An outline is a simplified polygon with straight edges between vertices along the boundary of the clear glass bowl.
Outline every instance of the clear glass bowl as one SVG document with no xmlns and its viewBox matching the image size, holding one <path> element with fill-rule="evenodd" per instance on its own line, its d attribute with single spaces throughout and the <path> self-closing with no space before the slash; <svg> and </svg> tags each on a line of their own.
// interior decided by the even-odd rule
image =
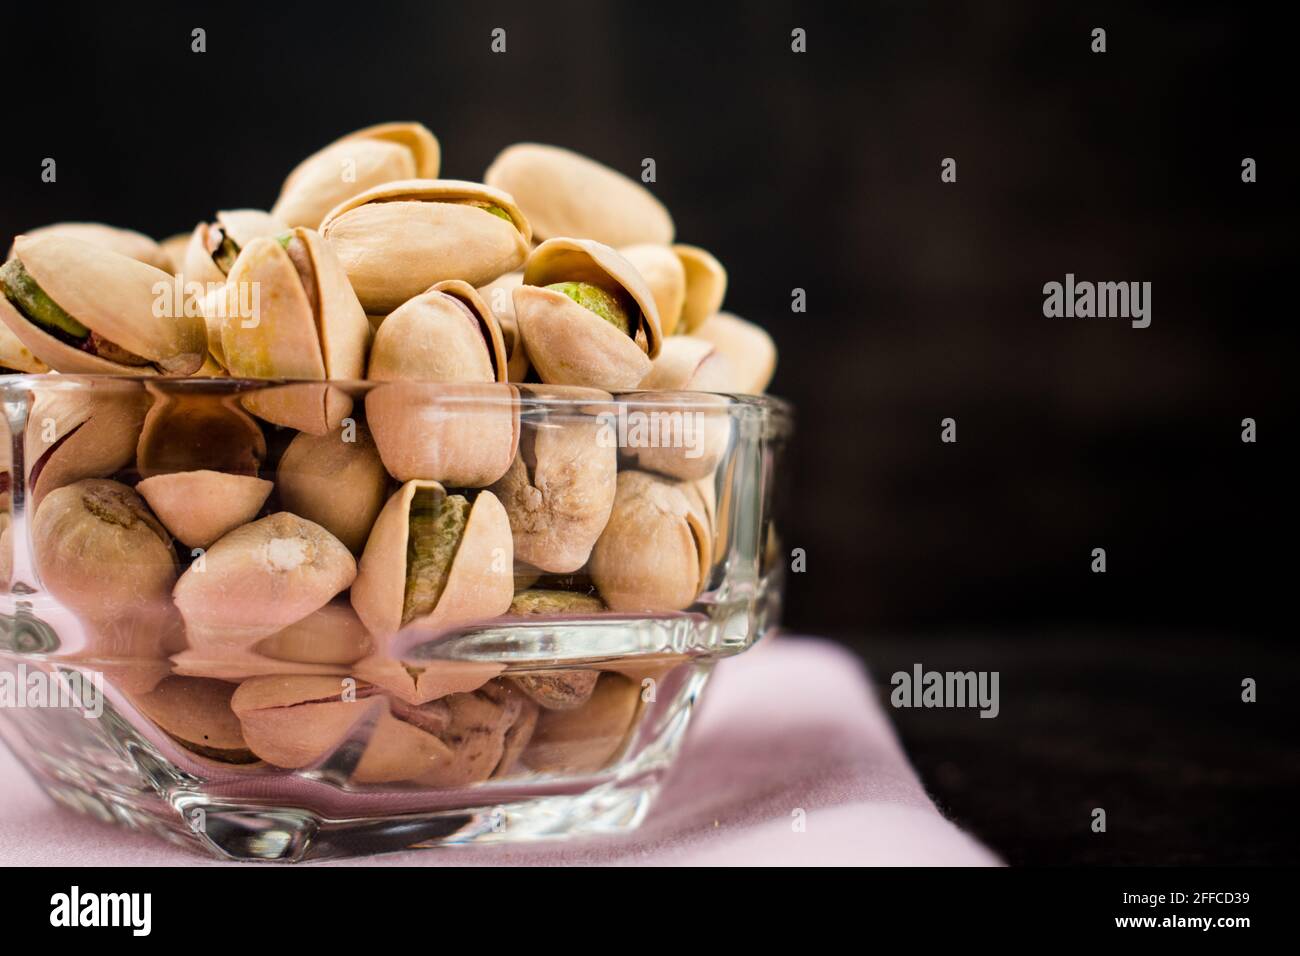
<svg viewBox="0 0 1300 956">
<path fill-rule="evenodd" d="M 417 846 L 622 832 L 640 823 L 675 753 L 715 660 L 746 649 L 776 621 L 782 580 L 772 507 L 791 411 L 777 399 L 697 393 L 610 393 L 552 386 L 310 382 L 12 375 L 0 377 L 7 442 L 0 463 L 0 735 L 55 801 L 228 858 L 292 861 Z"/>
</svg>

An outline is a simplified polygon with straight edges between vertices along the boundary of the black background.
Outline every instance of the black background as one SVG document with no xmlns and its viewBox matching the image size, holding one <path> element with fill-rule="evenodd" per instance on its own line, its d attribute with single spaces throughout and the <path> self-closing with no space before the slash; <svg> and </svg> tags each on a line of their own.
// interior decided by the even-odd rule
<svg viewBox="0 0 1300 956">
<path fill-rule="evenodd" d="M 806 549 L 807 572 L 790 575 L 786 620 L 792 629 L 835 634 L 864 652 L 882 686 L 895 667 L 1001 667 L 1004 717 L 898 712 L 903 739 L 942 805 L 1014 861 L 1241 862 L 1295 858 L 1287 795 L 1300 773 L 1281 707 L 1294 689 L 1290 421 L 1284 403 L 1294 351 L 1293 50 L 1272 9 L 1002 4 L 762 4 L 375 4 L 28 5 L 5 12 L 7 106 L 0 162 L 0 234 L 68 218 L 106 221 L 165 237 L 224 207 L 269 207 L 294 163 L 342 133 L 379 121 L 417 118 L 441 138 L 444 176 L 477 179 L 500 148 L 522 139 L 564 144 L 634 176 L 649 156 L 682 240 L 706 246 L 730 268 L 728 308 L 768 327 L 781 351 L 773 391 L 795 402 L 800 420 L 788 474 L 785 546 Z M 1152 324 L 1042 317 L 1042 285 L 1070 272 L 1082 279 L 1152 281 Z M 1147 836 L 1111 851 L 1067 839 L 1093 805 L 1132 807 Z M 1236 702 L 1241 676 L 1268 678 L 1257 713 Z M 1240 442 L 1242 417 L 1258 420 L 1259 443 Z M 490 30 L 507 28 L 507 54 L 490 52 Z M 940 443 L 942 418 L 957 419 L 958 443 Z M 1108 30 L 1108 52 L 1089 52 L 1094 26 Z M 1107 549 L 1107 574 L 1090 573 L 1092 548 Z M 807 29 L 808 53 L 790 52 L 792 28 Z M 41 183 L 42 158 L 58 160 L 58 183 Z M 207 29 L 207 53 L 191 53 L 191 28 Z M 958 182 L 940 182 L 942 158 L 957 159 Z M 1258 183 L 1240 181 L 1245 156 L 1258 160 Z M 790 312 L 794 287 L 806 289 L 808 312 Z"/>
</svg>

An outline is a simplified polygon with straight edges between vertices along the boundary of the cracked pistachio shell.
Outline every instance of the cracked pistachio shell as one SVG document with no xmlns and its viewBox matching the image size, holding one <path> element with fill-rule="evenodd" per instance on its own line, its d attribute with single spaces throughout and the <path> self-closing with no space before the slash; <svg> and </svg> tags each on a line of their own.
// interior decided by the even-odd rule
<svg viewBox="0 0 1300 956">
<path fill-rule="evenodd" d="M 87 352 L 56 337 L 24 317 L 5 296 L 0 296 L 0 318 L 35 356 L 59 372 L 82 374 L 144 375 L 190 375 L 201 367 L 207 353 L 206 328 L 197 314 L 155 315 L 155 306 L 161 301 L 159 288 L 171 288 L 174 282 L 171 273 L 82 240 L 56 234 L 41 236 L 19 236 L 14 243 L 15 254 L 28 274 L 51 300 L 93 333 L 150 363 L 143 365 L 127 365 Z"/>
<path fill-rule="evenodd" d="M 499 499 L 489 491 L 480 491 L 473 499 L 463 533 L 455 549 L 443 589 L 432 613 L 412 620 L 406 627 L 429 631 L 439 631 L 506 613 L 513 595 L 512 546 L 508 519 Z M 374 525 L 359 564 L 359 570 L 351 592 L 352 605 L 371 633 L 383 639 L 403 629 L 402 618 L 407 579 L 407 552 L 410 527 L 410 511 L 417 489 L 431 489 L 440 497 L 447 492 L 435 481 L 408 481 L 388 500 Z"/>
<path fill-rule="evenodd" d="M 523 271 L 510 272 L 477 290 L 497 319 L 502 335 L 507 361 L 507 380 L 516 383 L 523 382 L 527 377 L 531 367 L 519 331 L 513 300 L 513 291 L 523 284 Z"/>
<path fill-rule="evenodd" d="M 620 471 L 615 499 L 609 522 L 593 550 L 590 562 L 591 577 L 611 610 L 650 613 L 682 610 L 692 604 L 700 592 L 711 562 L 708 530 L 684 493 L 674 484 L 641 471 Z"/>
<path fill-rule="evenodd" d="M 241 405 L 258 418 L 271 423 L 317 436 L 325 435 L 339 427 L 352 412 L 354 405 L 352 394 L 342 388 L 328 383 L 295 383 L 265 387 L 245 394 L 240 399 Z"/>
<path fill-rule="evenodd" d="M 248 648 L 325 605 L 330 599 L 351 585 L 356 575 L 356 561 L 340 541 L 319 525 L 283 511 L 239 527 L 219 540 L 179 578 L 172 594 L 185 622 L 191 648 L 213 645 Z"/>
<path fill-rule="evenodd" d="M 506 148 L 494 160 L 485 174 L 485 182 L 513 195 L 541 239 L 563 236 L 587 237 L 614 247 L 643 243 L 669 244 L 674 236 L 674 224 L 665 206 L 642 184 L 592 159 L 559 147 L 533 143 L 519 143 Z"/>
<path fill-rule="evenodd" d="M 65 391 L 41 390 L 36 392 L 24 435 L 24 458 L 27 469 L 27 487 L 33 506 L 37 507 L 48 493 L 57 488 L 88 478 L 107 477 L 131 466 L 150 400 L 146 391 L 136 383 L 121 382 L 110 389 Z"/>
<path fill-rule="evenodd" d="M 596 541 L 607 522 L 613 502 L 617 467 L 617 447 L 604 422 L 595 415 L 550 413 L 545 420 L 524 427 L 516 457 L 505 474 L 491 489 L 500 498 L 509 518 L 516 558 L 544 571 L 559 573 L 575 572 L 585 564 Z M 609 400 L 607 393 L 567 389 L 580 395 L 590 395 L 596 401 Z"/>
<path fill-rule="evenodd" d="M 277 466 L 276 477 L 281 503 L 285 509 L 323 526 L 355 554 L 360 552 L 387 497 L 388 477 L 369 430 L 360 423 L 337 427 L 323 437 L 300 432 L 288 446 Z"/>
<path fill-rule="evenodd" d="M 257 759 L 248 748 L 240 728 L 240 721 L 229 705 L 235 688 L 228 683 L 199 677 L 171 676 L 164 679 L 151 691 L 130 698 L 137 709 L 186 749 L 205 757 L 224 763 L 251 763 Z"/>
<path fill-rule="evenodd" d="M 725 391 L 742 394 L 760 394 L 766 391 L 775 370 L 777 355 L 775 344 L 766 331 L 754 324 L 729 313 L 720 312 L 710 318 L 694 332 L 695 336 L 713 344 L 719 354 L 726 358 L 731 381 Z"/>
<path fill-rule="evenodd" d="M 321 224 L 321 232 L 335 250 L 364 308 L 371 313 L 387 313 L 435 284 L 450 279 L 460 279 L 477 287 L 519 267 L 527 256 L 532 228 L 508 194 L 484 185 L 452 180 L 414 180 L 393 182 L 372 188 L 334 207 Z M 484 203 L 498 207 L 510 217 L 509 221 L 473 204 Z"/>
<path fill-rule="evenodd" d="M 268 451 L 261 427 L 230 397 L 158 389 L 150 384 L 145 386 L 153 401 L 140 430 L 136 451 L 136 467 L 142 478 L 177 472 L 215 471 L 234 475 L 255 477 Z"/>
<path fill-rule="evenodd" d="M 262 507 L 274 486 L 272 482 L 256 477 L 201 470 L 157 475 L 140 481 L 136 487 L 161 522 L 176 539 L 191 548 L 206 548 L 232 530 L 251 521 Z"/>
<path fill-rule="evenodd" d="M 323 148 L 302 161 L 286 178 L 272 213 L 279 220 L 291 226 L 305 226 L 317 230 L 328 212 L 337 205 L 370 188 L 398 180 L 437 179 L 440 163 L 440 148 L 436 137 L 422 124 L 410 122 L 395 122 L 368 127 L 349 134 Z"/>
<path fill-rule="evenodd" d="M 507 373 L 506 353 L 501 330 L 495 316 L 473 287 L 460 280 L 446 280 L 404 303 L 384 320 L 376 333 L 369 361 L 368 378 L 374 381 L 409 380 L 431 382 L 505 382 Z"/>
<path fill-rule="evenodd" d="M 366 419 L 387 472 L 400 481 L 425 479 L 456 487 L 481 488 L 492 484 L 505 473 L 516 453 L 520 425 L 517 393 L 513 386 L 492 383 L 466 384 L 391 382 L 376 386 L 365 396 Z"/>
<path fill-rule="evenodd" d="M 118 253 L 171 274 L 173 263 L 165 248 L 148 236 L 136 231 L 93 222 L 67 222 L 48 225 L 28 231 L 25 235 L 29 238 L 48 236 L 61 236 L 76 239 Z M 12 258 L 15 250 L 11 247 L 8 258 Z"/>
<path fill-rule="evenodd" d="M 49 366 L 35 356 L 25 344 L 12 332 L 7 324 L 0 322 L 0 374 L 16 373 L 39 374 L 49 371 Z"/>
<path fill-rule="evenodd" d="M 110 480 L 88 479 L 53 490 L 41 502 L 32 525 L 32 549 L 37 571 L 45 590 L 75 612 L 91 620 L 108 621 L 135 610 L 165 607 L 178 570 L 168 531 L 153 517 L 142 498 L 126 485 Z"/>
<path fill-rule="evenodd" d="M 289 227 L 264 211 L 253 209 L 239 209 L 217 212 L 212 222 L 201 222 L 195 226 L 186 245 L 180 270 L 187 282 L 198 282 L 205 286 L 225 283 L 228 274 L 215 262 L 209 247 L 212 243 L 219 245 L 221 236 L 229 238 L 240 250 L 255 238 L 278 236 Z"/>
<path fill-rule="evenodd" d="M 644 441 L 630 429 L 625 454 L 626 458 L 637 463 L 638 467 L 684 481 L 700 479 L 713 474 L 730 441 L 731 421 L 725 396 L 691 392 L 666 391 L 643 393 L 644 403 L 629 404 L 629 411 L 658 426 Z"/>
<path fill-rule="evenodd" d="M 686 295 L 677 332 L 692 333 L 720 310 L 725 297 L 728 281 L 726 270 L 717 259 L 705 250 L 695 246 L 677 244 L 672 247 L 684 267 L 686 278 Z"/>
<path fill-rule="evenodd" d="M 240 720 L 242 732 L 252 752 L 275 766 L 296 770 L 319 763 L 354 736 L 364 749 L 349 778 L 358 783 L 387 783 L 410 779 L 450 760 L 450 749 L 435 736 L 392 715 L 364 684 L 356 688 L 356 700 L 345 699 L 343 683 L 337 678 L 325 676 L 263 676 L 244 681 L 235 692 L 230 705 Z M 361 722 L 374 713 L 374 726 L 367 727 Z"/>
<path fill-rule="evenodd" d="M 394 712 L 401 718 L 425 727 L 449 745 L 452 759 L 438 765 L 417 779 L 420 784 L 427 787 L 446 788 L 464 787 L 510 772 L 531 736 L 537 721 L 538 707 L 515 688 L 503 682 L 495 681 L 474 692 L 455 694 L 418 708 L 396 707 Z"/>
<path fill-rule="evenodd" d="M 639 684 L 619 674 L 607 673 L 601 675 L 588 699 L 579 706 L 569 709 L 542 710 L 530 742 L 520 759 L 524 765 L 537 772 L 566 773 L 590 773 L 605 767 L 618 756 L 634 725 L 641 701 Z"/>
<path fill-rule="evenodd" d="M 457 693 L 469 693 L 481 687 L 505 669 L 503 664 L 491 662 L 444 660 L 411 659 L 396 645 L 402 641 L 400 637 L 395 641 L 385 641 L 386 649 L 370 655 L 352 665 L 351 672 L 358 678 L 380 687 L 397 699 L 413 705 L 419 705 Z"/>
<path fill-rule="evenodd" d="M 661 339 L 658 315 L 652 294 L 635 268 L 612 248 L 589 240 L 558 238 L 545 241 L 532 252 L 525 267 L 524 284 L 512 293 L 518 324 L 530 362 L 544 383 L 622 390 L 636 388 L 651 368 L 651 360 L 659 354 Z M 566 281 L 582 282 L 608 289 L 617 289 L 629 296 L 641 313 L 634 335 L 629 335 L 560 292 L 544 287 Z"/>
<path fill-rule="evenodd" d="M 662 333 L 665 337 L 673 335 L 677 328 L 686 299 L 687 283 L 686 271 L 682 261 L 672 249 L 666 246 L 654 244 L 640 244 L 621 248 L 619 252 L 637 269 L 652 292 L 660 319 Z"/>
<path fill-rule="evenodd" d="M 735 380 L 726 359 L 712 343 L 691 335 L 684 334 L 665 339 L 650 372 L 639 385 L 640 389 L 657 390 L 728 391 Z"/>
</svg>

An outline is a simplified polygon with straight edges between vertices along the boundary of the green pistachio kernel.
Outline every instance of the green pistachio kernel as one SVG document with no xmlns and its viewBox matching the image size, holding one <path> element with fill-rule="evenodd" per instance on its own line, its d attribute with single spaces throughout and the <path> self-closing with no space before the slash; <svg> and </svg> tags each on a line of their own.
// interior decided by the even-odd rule
<svg viewBox="0 0 1300 956">
<path fill-rule="evenodd" d="M 213 262 L 224 275 L 229 273 L 239 255 L 240 247 L 226 235 L 222 240 L 217 250 L 212 253 Z"/>
<path fill-rule="evenodd" d="M 406 582 L 402 618 L 402 625 L 433 612 L 446 585 L 452 562 L 465 530 L 471 503 L 462 495 L 440 495 L 433 489 L 418 489 L 412 499 L 409 514 L 409 531 L 407 549 Z"/>
<path fill-rule="evenodd" d="M 14 258 L 0 267 L 0 287 L 5 295 L 28 320 L 63 339 L 71 338 L 77 342 L 83 341 L 90 336 L 90 330 L 74 319 L 51 299 L 29 274 L 18 259 Z"/>
<path fill-rule="evenodd" d="M 503 208 L 494 204 L 478 201 L 466 203 L 480 209 L 490 214 L 506 221 L 514 225 L 513 217 Z"/>
<path fill-rule="evenodd" d="M 616 327 L 625 334 L 631 335 L 630 309 L 624 298 L 598 286 L 582 282 L 567 281 L 549 285 L 545 288 L 561 293 Z"/>
</svg>

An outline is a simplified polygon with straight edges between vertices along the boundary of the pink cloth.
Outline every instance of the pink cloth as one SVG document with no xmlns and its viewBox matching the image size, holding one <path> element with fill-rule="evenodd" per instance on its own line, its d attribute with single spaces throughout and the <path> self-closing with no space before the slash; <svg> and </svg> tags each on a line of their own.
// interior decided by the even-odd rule
<svg viewBox="0 0 1300 956">
<path fill-rule="evenodd" d="M 997 857 L 940 815 L 912 771 L 857 659 L 834 644 L 814 639 L 779 638 L 718 665 L 678 763 L 642 828 L 629 836 L 572 842 L 415 850 L 341 862 L 376 865 L 998 865 Z M 168 865 L 205 863 L 204 857 L 57 807 L 45 797 L 4 747 L 0 746 L 0 864 L 11 866 L 57 865 Z M 804 811 L 804 830 L 792 826 L 797 808 Z"/>
</svg>

